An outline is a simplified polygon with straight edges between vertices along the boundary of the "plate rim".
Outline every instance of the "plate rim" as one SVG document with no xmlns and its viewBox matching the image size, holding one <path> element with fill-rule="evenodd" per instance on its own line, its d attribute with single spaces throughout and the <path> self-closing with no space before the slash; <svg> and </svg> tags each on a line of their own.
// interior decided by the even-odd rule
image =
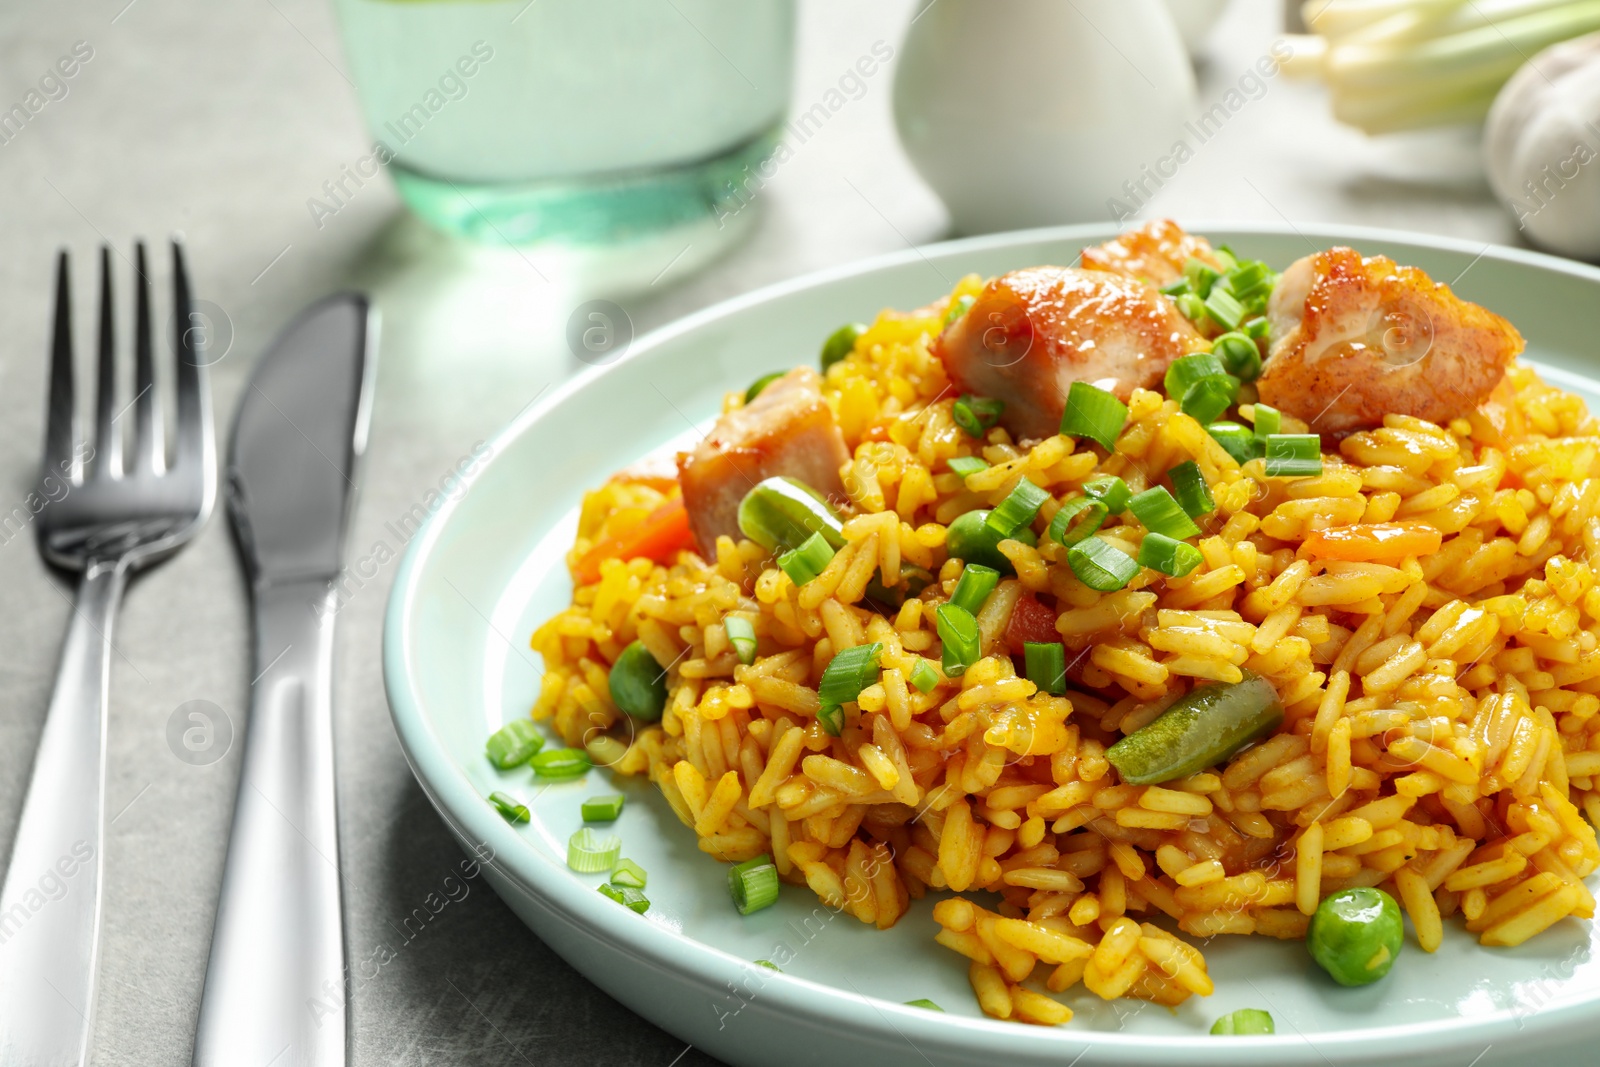
<svg viewBox="0 0 1600 1067">
<path fill-rule="evenodd" d="M 394 728 L 415 778 L 448 826 L 494 848 L 493 866 L 546 907 L 587 928 L 595 939 L 714 989 L 744 979 L 753 964 L 685 934 L 650 922 L 622 922 L 605 899 L 565 877 L 565 869 L 522 838 L 485 803 L 434 732 L 411 680 L 412 635 L 408 624 L 429 556 L 462 502 L 511 445 L 549 412 L 670 341 L 748 309 L 825 285 L 922 261 L 1042 243 L 1103 240 L 1132 228 L 1109 223 L 1089 223 L 1003 232 L 912 247 L 802 274 L 716 303 L 654 329 L 638 339 L 618 361 L 585 370 L 541 393 L 489 440 L 489 458 L 462 478 L 462 487 L 429 516 L 405 550 L 387 601 L 382 634 L 383 682 Z M 772 974 L 771 988 L 762 990 L 771 1007 L 812 1025 L 842 1032 L 898 1030 L 896 1011 L 930 1041 L 956 1053 L 993 1055 L 997 1038 L 1012 1052 L 1041 1057 L 1094 1048 L 1118 1062 L 1137 1063 L 1143 1055 L 1183 1052 L 1192 1063 L 1220 1066 L 1279 1063 L 1305 1044 L 1353 1059 L 1467 1052 L 1514 1038 L 1534 1046 L 1568 1040 L 1600 997 L 1547 1006 L 1525 1016 L 1508 1007 L 1486 1015 L 1323 1032 L 1222 1039 L 1207 1034 L 1153 1035 L 1063 1027 L 1039 1028 L 985 1018 L 939 1015 L 789 974 Z M 1285 223 L 1200 220 L 1183 224 L 1191 231 L 1302 237 L 1309 241 L 1396 243 L 1502 261 L 1580 278 L 1600 287 L 1600 267 L 1526 249 L 1405 230 L 1337 223 Z"/>
</svg>

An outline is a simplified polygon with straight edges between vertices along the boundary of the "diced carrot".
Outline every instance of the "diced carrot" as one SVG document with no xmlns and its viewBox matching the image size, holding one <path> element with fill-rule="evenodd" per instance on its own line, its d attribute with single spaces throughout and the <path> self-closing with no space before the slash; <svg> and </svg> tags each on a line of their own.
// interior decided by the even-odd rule
<svg viewBox="0 0 1600 1067">
<path fill-rule="evenodd" d="M 1062 639 L 1056 628 L 1057 613 L 1030 594 L 1024 594 L 1018 600 L 1013 610 L 1005 632 L 1005 638 L 1012 652 L 1019 655 L 1023 654 L 1025 642 L 1041 643 L 1058 642 Z"/>
<path fill-rule="evenodd" d="M 576 569 L 576 577 L 581 584 L 590 584 L 600 579 L 600 562 L 608 558 L 630 559 L 644 557 L 660 563 L 670 563 L 678 551 L 694 548 L 694 544 L 687 513 L 682 496 L 677 496 L 663 504 L 637 525 L 617 535 L 603 539 L 591 548 L 580 561 Z"/>
<path fill-rule="evenodd" d="M 1396 561 L 1411 556 L 1422 556 L 1439 551 L 1443 537 L 1438 530 L 1421 524 L 1403 523 L 1360 524 L 1314 531 L 1306 536 L 1298 554 L 1308 557 L 1349 561 Z"/>
</svg>

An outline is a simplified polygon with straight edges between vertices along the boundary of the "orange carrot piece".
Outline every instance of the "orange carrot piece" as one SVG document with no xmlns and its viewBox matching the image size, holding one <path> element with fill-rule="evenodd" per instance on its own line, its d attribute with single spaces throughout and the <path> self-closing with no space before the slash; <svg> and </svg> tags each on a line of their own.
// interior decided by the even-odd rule
<svg viewBox="0 0 1600 1067">
<path fill-rule="evenodd" d="M 618 535 L 602 539 L 583 556 L 576 569 L 576 576 L 580 584 L 590 584 L 600 579 L 600 562 L 610 558 L 629 559 L 644 557 L 660 563 L 670 563 L 676 552 L 693 547 L 694 543 L 683 498 L 679 495 L 664 503 L 637 525 Z"/>
<path fill-rule="evenodd" d="M 1438 530 L 1421 524 L 1401 523 L 1361 524 L 1315 531 L 1307 535 L 1298 554 L 1316 558 L 1366 562 L 1400 560 L 1409 556 L 1421 556 L 1439 551 L 1443 537 Z"/>
</svg>

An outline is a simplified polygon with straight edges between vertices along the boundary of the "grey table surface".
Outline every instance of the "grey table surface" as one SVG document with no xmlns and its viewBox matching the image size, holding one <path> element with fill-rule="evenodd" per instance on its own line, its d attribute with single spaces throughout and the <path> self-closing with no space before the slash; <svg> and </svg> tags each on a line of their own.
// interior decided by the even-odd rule
<svg viewBox="0 0 1600 1067">
<path fill-rule="evenodd" d="M 211 303 L 218 421 L 225 427 L 253 360 L 292 314 L 321 295 L 351 285 L 371 291 L 384 315 L 376 409 L 351 546 L 365 553 L 466 453 L 546 386 L 582 368 L 563 343 L 567 315 L 588 294 L 617 288 L 603 272 L 536 264 L 513 250 L 464 247 L 431 234 L 404 214 L 387 178 L 369 181 L 319 227 L 306 202 L 369 148 L 327 0 L 241 0 L 200 6 L 176 0 L 60 0 L 0 10 L 0 108 L 11 106 L 80 40 L 94 50 L 61 99 L 52 100 L 0 148 L 0 191 L 9 205 L 0 245 L 0 513 L 24 501 L 41 443 L 51 255 L 61 245 L 78 253 L 81 307 L 94 245 L 178 233 L 186 239 L 198 296 Z M 365 582 L 338 619 L 337 734 L 348 940 L 354 956 L 390 944 L 397 959 L 356 990 L 351 1004 L 356 1064 L 592 1064 L 690 1067 L 716 1062 L 620 1006 L 547 949 L 479 882 L 407 938 L 399 925 L 442 887 L 461 855 L 412 778 L 390 726 L 380 672 L 380 625 L 394 563 Z M 229 532 L 219 515 L 191 548 L 131 587 L 116 639 L 111 702 L 104 937 L 93 1062 L 150 1066 L 188 1064 L 239 765 L 238 745 L 207 766 L 181 763 L 167 747 L 168 718 L 186 701 L 210 700 L 240 729 L 250 690 L 247 603 Z M 1331 123 L 1317 89 L 1278 79 L 1234 116 L 1140 212 L 1192 218 L 1385 225 L 1516 244 L 1515 224 L 1490 198 L 1473 136 L 1454 131 L 1373 141 Z M 759 285 L 944 236 L 944 209 L 908 165 L 892 134 L 889 69 L 802 148 L 761 193 L 747 239 L 702 271 L 620 297 L 639 332 Z M 8 854 L 68 615 L 70 590 L 44 569 L 26 531 L 0 546 L 0 855 Z M 795 102 L 813 102 L 877 39 L 899 44 L 911 0 L 802 0 Z M 1200 63 L 1201 100 L 1213 102 L 1268 48 L 1277 24 L 1277 0 L 1236 0 Z M 678 249 L 663 249 L 659 260 L 629 265 L 646 280 L 666 269 Z"/>
</svg>

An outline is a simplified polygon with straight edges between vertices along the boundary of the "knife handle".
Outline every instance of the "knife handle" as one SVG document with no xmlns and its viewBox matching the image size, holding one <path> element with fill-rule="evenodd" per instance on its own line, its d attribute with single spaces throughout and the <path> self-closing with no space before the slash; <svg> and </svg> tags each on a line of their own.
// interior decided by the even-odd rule
<svg viewBox="0 0 1600 1067">
<path fill-rule="evenodd" d="M 102 888 L 106 722 L 112 624 L 127 576 L 120 563 L 92 565 L 82 576 L 0 899 L 0 1064 L 4 1067 L 74 1067 L 87 1061 L 92 1026 Z"/>
<path fill-rule="evenodd" d="M 275 1067 L 337 1067 L 346 1063 L 347 1021 L 331 712 L 331 679 L 334 597 L 327 581 L 318 580 L 257 587 L 255 591 L 255 674 L 241 775 L 194 1050 L 194 1067 L 271 1064 Z"/>
</svg>

